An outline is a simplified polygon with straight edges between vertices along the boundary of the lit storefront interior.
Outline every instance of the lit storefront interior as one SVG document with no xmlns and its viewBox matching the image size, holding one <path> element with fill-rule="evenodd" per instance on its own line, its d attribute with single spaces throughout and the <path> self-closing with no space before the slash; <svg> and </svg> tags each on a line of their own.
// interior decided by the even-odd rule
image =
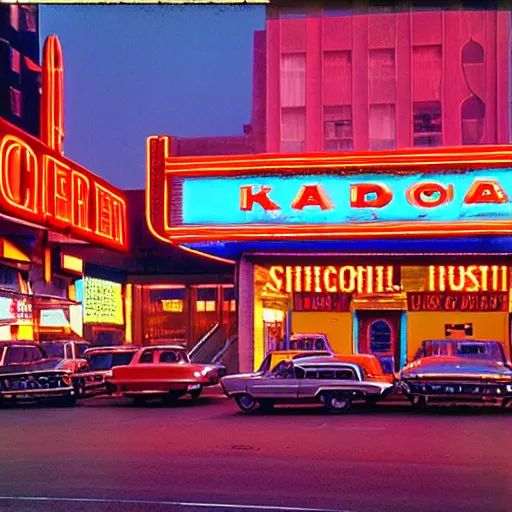
<svg viewBox="0 0 512 512">
<path fill-rule="evenodd" d="M 176 343 L 191 349 L 206 335 L 215 329 L 219 331 L 219 336 L 225 340 L 237 333 L 237 315 L 234 285 L 210 285 L 206 284 L 196 285 L 185 284 L 181 285 L 161 285 L 135 285 L 135 291 L 142 306 L 139 310 L 140 316 L 136 321 L 142 332 L 142 338 L 145 344 Z"/>
</svg>

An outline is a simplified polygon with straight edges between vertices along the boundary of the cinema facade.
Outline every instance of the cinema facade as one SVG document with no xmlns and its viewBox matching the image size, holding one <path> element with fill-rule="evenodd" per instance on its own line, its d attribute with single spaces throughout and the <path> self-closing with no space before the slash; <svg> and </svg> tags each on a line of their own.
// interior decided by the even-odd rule
<svg viewBox="0 0 512 512">
<path fill-rule="evenodd" d="M 278 346 L 289 347 L 291 333 L 326 333 L 333 348 L 340 353 L 375 353 L 387 364 L 399 368 L 414 354 L 422 340 L 467 337 L 503 341 L 510 355 L 510 256 L 512 252 L 512 176 L 510 168 L 512 150 L 508 145 L 365 153 L 271 154 L 194 158 L 171 157 L 169 137 L 157 136 L 147 139 L 147 224 L 155 238 L 236 265 L 236 280 L 240 371 L 249 371 L 258 367 L 268 349 Z"/>
</svg>

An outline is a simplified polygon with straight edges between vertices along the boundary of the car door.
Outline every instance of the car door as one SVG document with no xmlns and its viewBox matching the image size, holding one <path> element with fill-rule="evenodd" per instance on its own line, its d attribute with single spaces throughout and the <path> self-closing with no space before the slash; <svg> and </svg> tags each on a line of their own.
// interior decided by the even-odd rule
<svg viewBox="0 0 512 512">
<path fill-rule="evenodd" d="M 272 371 L 250 381 L 248 385 L 248 390 L 250 394 L 256 398 L 264 398 L 278 400 L 293 400 L 297 399 L 299 386 L 299 381 L 296 376 L 294 366 L 288 361 L 282 361 Z"/>
</svg>

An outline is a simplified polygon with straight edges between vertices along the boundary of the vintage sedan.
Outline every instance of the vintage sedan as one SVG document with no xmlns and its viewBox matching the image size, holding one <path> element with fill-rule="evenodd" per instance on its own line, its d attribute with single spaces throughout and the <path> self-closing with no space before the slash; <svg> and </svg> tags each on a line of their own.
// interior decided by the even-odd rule
<svg viewBox="0 0 512 512">
<path fill-rule="evenodd" d="M 107 383 L 106 378 L 112 376 L 112 368 L 118 366 L 123 366 L 131 363 L 134 356 L 141 347 L 134 345 L 126 345 L 110 346 L 92 347 L 84 351 L 83 356 L 86 360 L 88 364 L 87 370 L 74 375 L 74 381 L 77 388 L 78 398 L 88 398 L 100 395 L 112 394 L 113 390 Z"/>
<path fill-rule="evenodd" d="M 310 356 L 288 361 L 282 361 L 273 369 L 254 373 L 227 376 L 220 379 L 225 395 L 234 399 L 240 409 L 245 412 L 256 410 L 268 410 L 279 404 L 323 404 L 329 412 L 342 413 L 349 410 L 353 401 L 366 401 L 371 398 L 376 401 L 386 397 L 394 390 L 394 385 L 388 382 L 367 379 L 360 365 L 344 361 L 341 356 Z"/>
<path fill-rule="evenodd" d="M 76 400 L 76 394 L 71 371 L 65 367 L 65 361 L 61 359 L 48 357 L 40 344 L 32 342 L 13 341 L 0 343 L 0 405 L 13 405 L 19 402 L 31 401 L 36 402 L 49 401 L 56 402 L 61 405 L 74 405 Z"/>
<path fill-rule="evenodd" d="M 168 403 L 188 394 L 194 400 L 198 398 L 205 387 L 218 384 L 221 376 L 225 375 L 225 366 L 217 364 L 205 364 L 191 363 L 186 351 L 183 347 L 170 345 L 144 347 L 139 350 L 128 365 L 112 367 L 112 376 L 106 376 L 107 385 L 111 386 L 112 392 L 118 392 L 140 404 L 151 398 L 160 398 Z"/>
<path fill-rule="evenodd" d="M 413 406 L 420 408 L 426 407 L 430 403 L 469 404 L 493 404 L 505 407 L 512 402 L 512 364 L 507 360 L 503 344 L 497 341 L 464 339 L 456 340 L 428 340 L 423 342 L 413 360 L 402 369 L 400 376 L 400 384 L 403 391 Z"/>
</svg>

